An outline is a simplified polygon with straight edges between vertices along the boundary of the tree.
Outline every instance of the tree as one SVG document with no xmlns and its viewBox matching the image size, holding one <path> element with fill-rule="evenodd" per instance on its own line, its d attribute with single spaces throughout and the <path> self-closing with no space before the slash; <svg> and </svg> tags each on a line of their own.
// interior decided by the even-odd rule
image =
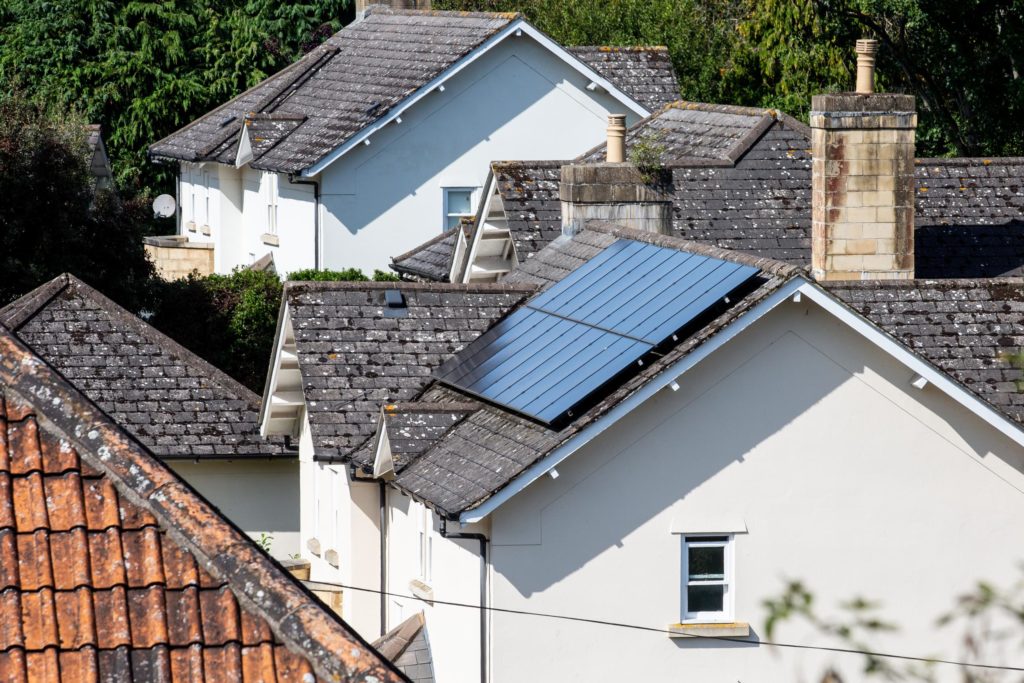
<svg viewBox="0 0 1024 683">
<path fill-rule="evenodd" d="M 181 280 L 159 283 L 149 319 L 150 323 L 178 342 L 258 393 L 262 392 L 268 363 L 272 350 L 283 286 L 278 276 L 271 272 L 239 268 L 229 275 L 191 276 Z M 288 275 L 288 280 L 319 281 L 366 281 L 370 279 L 358 268 L 340 271 L 303 270 Z M 372 276 L 373 280 L 398 280 L 395 276 L 378 270 Z"/>
<path fill-rule="evenodd" d="M 5 304 L 62 272 L 70 272 L 134 311 L 144 304 L 153 270 L 142 247 L 148 209 L 141 202 L 121 199 L 111 190 L 95 190 L 89 168 L 84 118 L 74 112 L 33 103 L 20 93 L 0 97 L 0 220 L 0 303 Z"/>
<path fill-rule="evenodd" d="M 149 145 L 276 72 L 339 29 L 350 0 L 302 0 L 282 3 L 269 0 L 125 0 L 72 0 L 56 3 L 43 0 L 8 0 L 0 5 L 0 91 L 6 84 L 19 83 L 31 94 L 82 112 L 91 122 L 103 124 L 118 183 L 132 192 L 154 192 L 168 183 L 172 174 L 148 162 L 145 151 Z"/>
</svg>

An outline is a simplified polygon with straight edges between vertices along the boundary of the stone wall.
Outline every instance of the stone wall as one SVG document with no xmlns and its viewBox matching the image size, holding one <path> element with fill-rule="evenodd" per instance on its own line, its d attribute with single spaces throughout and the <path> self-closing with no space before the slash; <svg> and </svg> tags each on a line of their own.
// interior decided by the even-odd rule
<svg viewBox="0 0 1024 683">
<path fill-rule="evenodd" d="M 561 168 L 560 196 L 563 234 L 575 234 L 584 228 L 587 221 L 596 220 L 613 222 L 621 226 L 668 235 L 672 230 L 671 174 L 667 172 L 654 172 L 652 178 L 644 178 L 634 165 L 626 163 L 602 163 L 566 165 Z"/>
<path fill-rule="evenodd" d="M 813 97 L 810 121 L 812 132 L 812 265 L 814 277 L 820 280 L 880 279 L 912 279 L 914 275 L 914 154 L 916 118 L 914 97 L 910 95 L 844 93 Z"/>
<path fill-rule="evenodd" d="M 194 271 L 203 276 L 214 273 L 214 245 L 210 243 L 189 242 L 186 236 L 145 237 L 145 251 L 156 267 L 158 274 L 165 279 L 171 280 L 184 278 Z"/>
</svg>

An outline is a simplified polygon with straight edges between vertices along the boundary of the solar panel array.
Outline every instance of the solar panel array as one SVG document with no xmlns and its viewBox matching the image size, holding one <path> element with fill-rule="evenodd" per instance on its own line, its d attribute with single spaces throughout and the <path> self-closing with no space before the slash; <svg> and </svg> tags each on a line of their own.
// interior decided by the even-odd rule
<svg viewBox="0 0 1024 683">
<path fill-rule="evenodd" d="M 645 356 L 709 311 L 760 272 L 754 267 L 630 240 L 618 240 L 590 261 L 526 303 L 441 366 L 433 373 L 440 381 L 553 427 L 573 418 L 581 405 L 589 402 L 617 376 L 641 365 Z"/>
</svg>

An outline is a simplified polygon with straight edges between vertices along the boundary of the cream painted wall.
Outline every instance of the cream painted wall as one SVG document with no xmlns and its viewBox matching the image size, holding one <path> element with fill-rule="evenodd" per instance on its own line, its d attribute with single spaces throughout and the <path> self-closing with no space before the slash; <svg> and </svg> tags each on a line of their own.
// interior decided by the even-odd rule
<svg viewBox="0 0 1024 683">
<path fill-rule="evenodd" d="M 560 478 L 539 480 L 491 514 L 494 606 L 663 628 L 680 620 L 680 615 L 681 528 L 707 531 L 744 524 L 748 533 L 736 534 L 736 619 L 750 623 L 753 636 L 749 644 L 675 640 L 657 633 L 499 613 L 492 614 L 492 681 L 619 680 L 691 680 L 703 682 L 818 681 L 826 666 L 834 666 L 850 681 L 863 680 L 863 661 L 856 656 L 781 649 L 757 644 L 765 637 L 763 599 L 780 595 L 787 578 L 804 580 L 825 615 L 835 614 L 839 602 L 861 595 L 882 602 L 881 618 L 900 626 L 899 632 L 870 640 L 877 650 L 923 656 L 962 657 L 958 631 L 937 629 L 934 621 L 980 579 L 1005 586 L 1020 578 L 1018 566 L 1024 558 L 1019 521 L 1024 515 L 1024 454 L 1020 448 L 930 385 L 922 391 L 911 387 L 912 373 L 806 300 L 801 304 L 787 302 L 679 379 L 680 391 L 666 389 L 559 466 Z M 776 641 L 834 646 L 837 642 L 793 622 L 780 627 Z M 1024 667 L 1024 654 L 988 652 L 985 660 Z M 959 680 L 956 668 L 939 667 L 940 680 Z"/>
<path fill-rule="evenodd" d="M 284 560 L 299 550 L 299 466 L 296 460 L 261 460 L 209 461 L 166 461 L 169 466 L 223 513 L 229 519 L 254 539 L 259 539 L 262 532 L 272 536 L 271 555 Z"/>
</svg>

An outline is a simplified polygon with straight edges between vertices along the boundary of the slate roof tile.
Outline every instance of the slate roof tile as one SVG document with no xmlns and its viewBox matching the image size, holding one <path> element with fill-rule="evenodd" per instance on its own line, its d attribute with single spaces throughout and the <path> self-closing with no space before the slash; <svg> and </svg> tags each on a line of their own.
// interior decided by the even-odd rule
<svg viewBox="0 0 1024 683">
<path fill-rule="evenodd" d="M 627 47 L 592 46 L 580 46 L 566 48 L 573 54 L 650 111 L 654 111 L 678 99 L 679 87 L 668 49 L 662 46 L 652 47 L 633 46 Z"/>
<path fill-rule="evenodd" d="M 0 619 L 0 680 L 234 681 L 361 680 L 398 681 L 407 680 L 225 519 L 10 333 L 0 327 Z M 249 646 L 251 666 L 242 667 L 242 642 Z"/>
<path fill-rule="evenodd" d="M 0 324 L 6 326 L 121 425 L 156 454 L 165 458 L 185 458 L 296 457 L 296 450 L 287 446 L 282 437 L 262 438 L 258 429 L 259 396 L 71 275 L 62 275 L 0 310 Z M 54 453 L 44 449 L 42 456 L 60 459 L 60 444 L 54 444 Z"/>
<path fill-rule="evenodd" d="M 415 397 L 430 380 L 429 372 L 447 357 L 477 337 L 536 288 L 532 285 L 448 285 L 409 283 L 287 283 L 285 297 L 294 332 L 309 422 L 318 459 L 343 458 L 374 434 L 382 404 L 407 401 Z M 383 292 L 395 288 L 403 294 L 407 308 L 404 317 L 386 317 Z"/>
</svg>

